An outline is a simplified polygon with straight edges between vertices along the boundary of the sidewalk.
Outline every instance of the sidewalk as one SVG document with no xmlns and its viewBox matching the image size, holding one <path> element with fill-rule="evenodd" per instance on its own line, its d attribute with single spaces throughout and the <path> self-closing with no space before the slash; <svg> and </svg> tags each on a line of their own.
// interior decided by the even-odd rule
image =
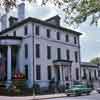
<svg viewBox="0 0 100 100">
<path fill-rule="evenodd" d="M 55 94 L 43 95 L 37 96 L 33 96 L 33 100 L 42 100 L 46 99 L 59 98 L 66 97 L 66 94 L 64 93 L 58 93 L 60 94 Z"/>
<path fill-rule="evenodd" d="M 48 99 L 57 98 L 61 98 L 66 97 L 66 94 L 64 93 L 58 93 L 60 94 L 56 94 L 42 95 L 34 96 L 36 95 L 32 96 L 28 96 L 20 97 L 12 97 L 4 96 L 0 96 L 0 100 L 41 100 Z M 94 91 L 91 92 L 91 95 L 96 94 L 98 93 L 94 90 Z"/>
<path fill-rule="evenodd" d="M 48 99 L 57 98 L 61 98 L 67 96 L 63 93 L 59 93 L 61 94 L 57 94 L 43 95 L 35 96 L 31 96 L 17 97 L 18 96 L 14 97 L 4 96 L 0 96 L 0 100 L 41 100 Z"/>
</svg>

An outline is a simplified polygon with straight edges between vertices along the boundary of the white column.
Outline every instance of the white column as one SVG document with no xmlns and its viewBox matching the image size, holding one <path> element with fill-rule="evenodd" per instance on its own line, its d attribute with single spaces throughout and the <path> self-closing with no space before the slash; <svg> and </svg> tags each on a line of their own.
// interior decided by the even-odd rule
<svg viewBox="0 0 100 100">
<path fill-rule="evenodd" d="M 11 73 L 12 75 L 11 70 L 11 48 L 12 47 L 8 46 L 7 53 L 7 81 L 10 82 L 11 80 L 11 76 L 12 78 Z"/>
</svg>

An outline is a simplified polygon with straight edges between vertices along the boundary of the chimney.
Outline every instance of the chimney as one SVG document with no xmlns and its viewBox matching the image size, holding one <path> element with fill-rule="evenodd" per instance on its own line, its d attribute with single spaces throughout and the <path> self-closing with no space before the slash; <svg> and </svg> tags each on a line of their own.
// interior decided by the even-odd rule
<svg viewBox="0 0 100 100">
<path fill-rule="evenodd" d="M 9 25 L 10 27 L 14 25 L 14 23 L 15 25 L 18 19 L 16 17 L 10 16 L 9 21 Z"/>
<path fill-rule="evenodd" d="M 2 15 L 0 20 L 1 22 L 1 31 L 7 28 L 7 14 L 3 14 L 5 15 Z"/>
<path fill-rule="evenodd" d="M 18 5 L 18 20 L 20 21 L 24 19 L 25 17 L 25 3 L 22 3 Z"/>
</svg>

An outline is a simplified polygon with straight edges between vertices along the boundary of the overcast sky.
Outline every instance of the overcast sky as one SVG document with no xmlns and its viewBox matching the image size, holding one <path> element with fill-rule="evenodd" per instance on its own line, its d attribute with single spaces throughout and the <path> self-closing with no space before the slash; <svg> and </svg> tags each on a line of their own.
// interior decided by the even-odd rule
<svg viewBox="0 0 100 100">
<path fill-rule="evenodd" d="M 82 35 L 80 40 L 81 44 L 81 55 L 82 61 L 88 61 L 95 57 L 100 56 L 100 27 L 92 26 L 89 25 L 89 19 L 88 21 L 80 25 L 81 26 L 77 29 L 75 29 L 83 33 L 83 35 Z M 29 16 L 42 19 L 46 19 L 57 14 L 59 14 L 63 20 L 63 18 L 63 13 L 61 11 L 50 5 L 49 7 L 40 7 L 35 5 L 34 8 L 32 4 L 30 4 L 26 6 L 26 15 Z M 63 22 L 62 20 L 62 25 L 63 23 Z"/>
</svg>

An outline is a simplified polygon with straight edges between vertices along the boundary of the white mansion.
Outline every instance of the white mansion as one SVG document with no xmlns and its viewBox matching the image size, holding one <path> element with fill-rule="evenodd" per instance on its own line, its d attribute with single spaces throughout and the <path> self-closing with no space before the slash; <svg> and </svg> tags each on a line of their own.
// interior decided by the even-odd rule
<svg viewBox="0 0 100 100">
<path fill-rule="evenodd" d="M 26 75 L 27 82 L 29 86 L 32 86 L 34 81 L 40 82 L 43 81 L 47 82 L 47 81 L 53 79 L 51 78 L 55 78 L 56 81 L 60 81 L 61 84 L 65 84 L 67 83 L 71 84 L 74 81 L 79 81 L 81 80 L 80 69 L 80 40 L 79 40 L 81 33 L 65 28 L 61 27 L 60 24 L 60 18 L 59 16 L 55 16 L 47 20 L 43 21 L 35 18 L 30 18 L 32 17 L 25 18 L 24 14 L 24 10 L 25 4 L 23 3 L 19 5 L 18 16 L 17 18 L 12 16 L 11 15 L 8 19 L 7 15 L 3 15 L 1 18 L 1 29 L 2 29 L 0 33 L 0 50 L 1 58 L 4 58 L 5 68 L 0 68 L 1 75 L 2 77 L 0 78 L 5 78 L 6 76 L 7 81 L 11 81 L 14 71 L 13 69 L 15 68 Z M 8 26 L 7 22 L 8 23 L 10 24 Z"/>
</svg>

